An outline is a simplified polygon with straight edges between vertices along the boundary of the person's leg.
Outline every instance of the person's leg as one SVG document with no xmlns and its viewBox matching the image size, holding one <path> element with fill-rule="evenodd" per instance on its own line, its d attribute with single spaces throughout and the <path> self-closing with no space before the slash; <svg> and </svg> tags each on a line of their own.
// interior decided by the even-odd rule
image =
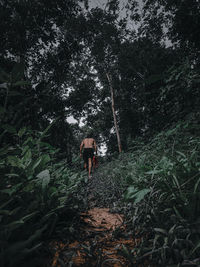
<svg viewBox="0 0 200 267">
<path fill-rule="evenodd" d="M 84 169 L 87 170 L 88 168 L 88 154 L 86 149 L 84 149 L 83 155 L 84 165 Z"/>
<path fill-rule="evenodd" d="M 85 161 L 84 163 L 84 169 L 88 168 L 87 167 L 87 163 Z"/>
<path fill-rule="evenodd" d="M 89 168 L 88 167 L 89 176 L 90 178 L 91 173 L 92 159 L 90 158 L 88 158 L 88 162 Z"/>
<path fill-rule="evenodd" d="M 94 155 L 93 154 L 92 163 L 92 170 L 93 174 L 96 167 L 96 159 Z"/>
</svg>

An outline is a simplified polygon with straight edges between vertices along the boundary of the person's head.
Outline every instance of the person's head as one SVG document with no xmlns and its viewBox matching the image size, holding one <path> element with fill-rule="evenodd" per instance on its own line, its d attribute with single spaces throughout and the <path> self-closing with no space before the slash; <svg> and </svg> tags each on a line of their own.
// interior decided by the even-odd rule
<svg viewBox="0 0 200 267">
<path fill-rule="evenodd" d="M 93 138 L 93 135 L 92 134 L 88 134 L 87 133 L 86 138 Z"/>
<path fill-rule="evenodd" d="M 88 131 L 86 134 L 86 138 L 93 138 L 93 134 L 92 131 Z"/>
</svg>

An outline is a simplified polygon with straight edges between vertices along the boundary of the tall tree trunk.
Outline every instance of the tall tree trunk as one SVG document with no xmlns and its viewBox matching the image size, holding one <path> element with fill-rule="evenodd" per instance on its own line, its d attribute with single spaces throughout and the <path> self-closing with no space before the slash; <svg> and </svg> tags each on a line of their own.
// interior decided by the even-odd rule
<svg viewBox="0 0 200 267">
<path fill-rule="evenodd" d="M 115 110 L 114 96 L 114 92 L 112 84 L 111 78 L 108 72 L 106 72 L 106 76 L 109 84 L 111 96 L 112 106 L 112 110 L 113 114 L 114 124 L 116 132 L 117 137 L 118 145 L 119 152 L 122 152 L 121 143 L 119 132 L 119 128 L 118 128 L 116 115 Z"/>
</svg>

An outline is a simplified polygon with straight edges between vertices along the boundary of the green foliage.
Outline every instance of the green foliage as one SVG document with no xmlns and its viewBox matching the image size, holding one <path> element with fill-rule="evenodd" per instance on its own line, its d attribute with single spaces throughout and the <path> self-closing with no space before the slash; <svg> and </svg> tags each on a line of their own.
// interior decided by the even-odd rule
<svg viewBox="0 0 200 267">
<path fill-rule="evenodd" d="M 24 127 L 19 130 L 11 131 L 9 126 L 2 126 L 5 130 L 11 132 L 15 136 L 16 144 L 12 145 L 8 144 L 0 149 L 0 170 L 1 174 L 0 197 L 1 206 L 0 209 L 0 243 L 1 249 L 0 256 L 1 266 L 14 266 L 26 257 L 42 246 L 43 240 L 51 235 L 55 230 L 56 225 L 59 220 L 59 216 L 67 206 L 72 194 L 77 190 L 79 184 L 83 178 L 77 173 L 71 170 L 66 166 L 66 162 L 55 163 L 56 150 L 47 143 L 42 142 L 42 140 L 49 129 L 49 127 L 42 132 L 36 133 Z"/>
<path fill-rule="evenodd" d="M 146 144 L 140 140 L 132 142 L 132 146 L 129 153 L 124 153 L 112 162 L 112 174 L 109 165 L 105 167 L 103 175 L 114 182 L 118 180 L 118 185 L 128 188 L 124 193 L 124 198 L 126 205 L 125 211 L 129 221 L 132 222 L 129 226 L 135 235 L 141 240 L 138 245 L 134 249 L 135 255 L 134 260 L 139 262 L 145 258 L 149 258 L 154 264 L 164 266 L 170 266 L 174 264 L 180 264 L 189 262 L 194 264 L 194 266 L 198 266 L 200 234 L 199 220 L 200 208 L 199 202 L 200 198 L 200 158 L 199 156 L 200 146 L 198 114 L 191 114 L 187 120 L 179 122 L 173 127 L 156 135 L 151 141 Z"/>
<path fill-rule="evenodd" d="M 106 80 L 105 71 L 110 74 L 115 95 L 115 106 L 122 142 L 122 149 L 129 152 L 121 155 L 101 170 L 104 179 L 110 178 L 106 192 L 102 189 L 101 193 L 112 198 L 111 190 L 115 199 L 124 192 L 125 201 L 133 208 L 134 214 L 129 210 L 134 229 L 143 229 L 145 238 L 137 252 L 137 258 L 152 255 L 152 259 L 163 265 L 183 262 L 186 258 L 192 260 L 194 264 L 199 251 L 199 189 L 200 185 L 199 168 L 199 123 L 198 116 L 185 122 L 177 123 L 193 112 L 198 112 L 200 104 L 199 83 L 199 1 L 195 0 L 187 1 L 129 0 L 125 9 L 127 15 L 132 17 L 134 25 L 138 22 L 137 31 L 130 27 L 130 20 L 120 17 L 120 1 L 108 1 L 104 9 L 98 8 L 89 9 L 89 1 L 60 0 L 40 1 L 28 1 L 9 0 L 0 2 L 1 14 L 0 30 L 1 36 L 0 67 L 0 143 L 0 170 L 1 174 L 0 197 L 0 234 L 2 266 L 17 265 L 20 259 L 41 247 L 41 236 L 46 237 L 54 232 L 60 213 L 71 198 L 71 194 L 78 189 L 79 182 L 82 178 L 78 173 L 67 167 L 64 161 L 58 162 L 58 156 L 63 159 L 67 156 L 67 160 L 80 168 L 78 160 L 75 155 L 85 128 L 70 127 L 65 119 L 72 114 L 78 119 L 84 116 L 88 126 L 99 136 L 99 140 L 107 143 L 109 153 L 116 151 L 116 144 L 108 84 Z M 144 143 L 157 132 L 170 127 L 170 129 L 155 136 L 149 144 Z M 49 121 L 58 118 L 55 127 L 50 127 Z M 143 136 L 145 141 L 137 140 L 137 136 Z M 86 11 L 80 7 L 84 1 Z M 171 128 L 173 122 L 178 124 Z"/>
<path fill-rule="evenodd" d="M 134 186 L 129 186 L 126 193 L 125 198 L 128 200 L 134 199 L 134 202 L 135 204 L 139 202 L 144 199 L 145 195 L 151 191 L 150 189 L 145 189 L 139 190 L 134 188 Z"/>
<path fill-rule="evenodd" d="M 198 111 L 200 103 L 200 96 L 199 89 L 200 77 L 199 70 L 192 68 L 191 63 L 187 60 L 178 66 L 171 67 L 165 74 L 164 85 L 159 96 L 160 104 L 160 109 L 165 116 L 166 116 L 165 120 L 170 121 L 174 121 L 178 120 L 191 112 Z"/>
</svg>

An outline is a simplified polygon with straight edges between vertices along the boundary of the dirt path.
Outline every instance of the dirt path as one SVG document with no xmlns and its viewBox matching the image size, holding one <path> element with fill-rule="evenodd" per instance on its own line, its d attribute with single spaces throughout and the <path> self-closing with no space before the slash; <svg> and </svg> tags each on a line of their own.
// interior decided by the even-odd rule
<svg viewBox="0 0 200 267">
<path fill-rule="evenodd" d="M 55 254 L 51 265 L 52 267 L 63 266 L 67 266 L 71 267 L 80 266 L 112 267 L 131 266 L 132 254 L 133 254 L 132 250 L 138 241 L 131 234 L 127 232 L 126 226 L 124 223 L 124 218 L 122 214 L 114 212 L 113 213 L 109 207 L 99 207 L 98 204 L 102 206 L 100 198 L 98 202 L 98 197 L 95 197 L 95 190 L 99 189 L 95 186 L 97 177 L 92 180 L 93 181 L 88 182 L 86 190 L 88 202 L 88 210 L 80 214 L 80 221 L 79 238 L 73 242 L 65 244 L 60 242 L 53 242 L 50 246 L 54 248 Z"/>
</svg>

